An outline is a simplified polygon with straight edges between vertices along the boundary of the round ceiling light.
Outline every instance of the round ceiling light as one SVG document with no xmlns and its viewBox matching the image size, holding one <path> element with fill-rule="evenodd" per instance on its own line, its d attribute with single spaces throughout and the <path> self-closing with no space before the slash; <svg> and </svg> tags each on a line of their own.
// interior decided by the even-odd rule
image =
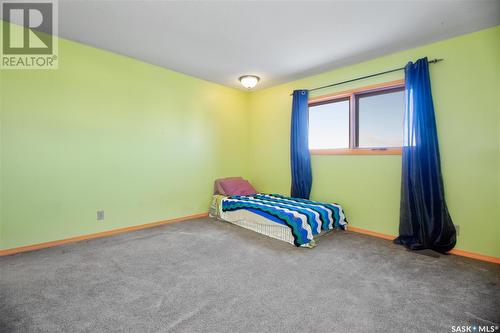
<svg viewBox="0 0 500 333">
<path fill-rule="evenodd" d="M 258 76 L 252 75 L 244 75 L 239 78 L 239 80 L 241 83 L 245 88 L 250 89 L 256 86 L 260 79 Z"/>
</svg>

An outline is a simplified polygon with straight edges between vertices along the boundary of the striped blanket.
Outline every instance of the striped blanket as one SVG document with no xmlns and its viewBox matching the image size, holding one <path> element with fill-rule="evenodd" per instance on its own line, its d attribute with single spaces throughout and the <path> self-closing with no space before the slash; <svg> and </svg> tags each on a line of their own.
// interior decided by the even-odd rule
<svg viewBox="0 0 500 333">
<path fill-rule="evenodd" d="M 248 210 L 281 224 L 288 226 L 291 230 L 294 240 L 296 246 L 307 244 L 313 240 L 314 235 L 318 234 L 323 230 L 328 230 L 336 228 L 343 228 L 347 223 L 344 213 L 340 205 L 327 203 L 322 203 L 309 200 L 288 197 L 276 194 L 259 194 L 244 196 L 233 196 L 222 199 L 221 204 L 221 209 L 223 212 L 244 209 Z"/>
</svg>

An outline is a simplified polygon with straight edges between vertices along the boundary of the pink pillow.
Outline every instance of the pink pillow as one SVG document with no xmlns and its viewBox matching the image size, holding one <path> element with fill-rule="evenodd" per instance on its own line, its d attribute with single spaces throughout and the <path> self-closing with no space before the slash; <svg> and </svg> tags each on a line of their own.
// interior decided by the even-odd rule
<svg viewBox="0 0 500 333">
<path fill-rule="evenodd" d="M 226 195 L 230 196 L 239 195 L 250 195 L 258 193 L 252 186 L 249 182 L 243 179 L 228 179 L 226 180 L 220 180 L 220 184 Z"/>
<path fill-rule="evenodd" d="M 228 195 L 224 192 L 224 191 L 220 183 L 221 183 L 221 181 L 233 179 L 238 179 L 243 180 L 243 178 L 241 177 L 226 177 L 228 178 L 217 179 L 214 183 L 214 194 Z"/>
</svg>

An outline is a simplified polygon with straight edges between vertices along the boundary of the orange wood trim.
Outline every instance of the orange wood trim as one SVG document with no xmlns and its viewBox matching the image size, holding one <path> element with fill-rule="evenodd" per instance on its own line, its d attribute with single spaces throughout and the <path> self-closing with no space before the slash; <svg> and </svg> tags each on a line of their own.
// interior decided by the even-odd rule
<svg viewBox="0 0 500 333">
<path fill-rule="evenodd" d="M 358 113 L 356 109 L 356 98 L 354 94 L 351 94 L 349 100 L 349 148 L 350 150 L 355 149 L 357 145 L 358 129 Z"/>
<path fill-rule="evenodd" d="M 393 236 L 368 230 L 355 227 L 348 226 L 346 230 L 350 231 L 367 235 L 385 239 L 393 241 L 397 236 Z"/>
<path fill-rule="evenodd" d="M 4 256 L 24 252 L 32 251 L 40 249 L 58 246 L 76 242 L 98 238 L 106 237 L 118 234 L 155 227 L 163 225 L 176 223 L 193 219 L 207 217 L 209 212 L 204 213 L 201 213 L 172 219 L 159 221 L 145 224 L 132 226 L 101 232 L 83 235 L 64 239 L 25 246 L 2 250 L 0 250 L 0 256 Z"/>
<path fill-rule="evenodd" d="M 466 257 L 474 259 L 493 263 L 500 264 L 500 258 L 496 257 L 488 256 L 470 252 L 462 250 L 457 249 L 453 249 L 447 253 L 451 254 Z M 380 238 L 393 241 L 392 240 L 398 236 L 394 236 L 381 233 L 375 232 L 360 228 L 348 226 L 346 230 L 350 231 L 363 234 Z"/>
<path fill-rule="evenodd" d="M 368 86 L 357 88 L 339 92 L 332 93 L 315 97 L 310 98 L 308 102 L 309 105 L 317 103 L 329 101 L 337 99 L 345 98 L 349 97 L 353 94 L 376 91 L 381 89 L 385 89 L 403 87 L 405 83 L 404 79 L 398 80 L 376 84 Z"/>
<path fill-rule="evenodd" d="M 457 249 L 452 249 L 452 250 L 448 252 L 448 253 L 460 256 L 462 256 L 479 260 L 484 261 L 500 264 L 500 258 L 496 257 L 483 255 L 466 251 Z"/>
<path fill-rule="evenodd" d="M 311 149 L 310 152 L 313 155 L 402 155 L 402 148 L 397 148 L 375 149 L 355 148 L 353 149 Z"/>
</svg>

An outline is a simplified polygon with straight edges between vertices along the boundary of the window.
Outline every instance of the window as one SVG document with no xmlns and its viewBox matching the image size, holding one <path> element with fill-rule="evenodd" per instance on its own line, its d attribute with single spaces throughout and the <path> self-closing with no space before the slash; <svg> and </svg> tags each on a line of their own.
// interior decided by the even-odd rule
<svg viewBox="0 0 500 333">
<path fill-rule="evenodd" d="M 309 112 L 309 133 L 314 133 L 309 135 L 309 147 L 312 149 L 328 149 L 349 148 L 349 111 L 350 113 L 349 99 L 345 99 L 341 100 L 336 100 L 332 102 L 311 106 Z"/>
<path fill-rule="evenodd" d="M 401 154 L 404 107 L 404 82 L 399 81 L 389 83 L 311 99 L 309 103 L 309 147 L 312 154 Z"/>
</svg>

